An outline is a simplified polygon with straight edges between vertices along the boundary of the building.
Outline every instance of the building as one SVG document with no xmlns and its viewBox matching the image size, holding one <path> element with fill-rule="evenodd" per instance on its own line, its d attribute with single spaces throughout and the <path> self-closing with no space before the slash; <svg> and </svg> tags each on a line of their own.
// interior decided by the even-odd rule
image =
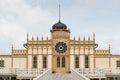
<svg viewBox="0 0 120 80">
<path fill-rule="evenodd" d="M 24 45 L 25 49 L 23 50 L 17 50 L 12 47 L 12 54 L 10 55 L 0 55 L 0 66 L 1 70 L 4 69 L 10 69 L 8 68 L 17 69 L 50 69 L 52 73 L 71 73 L 71 70 L 74 69 L 79 69 L 79 71 L 83 69 L 87 70 L 86 72 L 88 72 L 88 70 L 92 70 L 92 69 L 97 70 L 100 72 L 99 70 L 103 70 L 103 73 L 105 69 L 110 69 L 106 71 L 108 71 L 111 73 L 120 73 L 120 55 L 112 55 L 110 51 L 110 45 L 109 45 L 107 50 L 97 50 L 97 48 L 98 44 L 95 41 L 95 35 L 94 33 L 92 38 L 88 37 L 86 40 L 85 37 L 82 39 L 80 39 L 80 36 L 78 39 L 74 38 L 75 39 L 70 39 L 70 28 L 69 30 L 65 24 L 63 24 L 59 19 L 58 23 L 57 23 L 53 25 L 51 30 L 50 31 L 51 35 L 51 39 L 44 39 L 43 36 L 40 40 L 37 36 L 36 40 L 33 36 L 31 40 L 29 39 L 29 35 L 27 32 L 27 41 Z M 86 75 L 87 76 L 93 80 L 96 78 L 96 77 L 94 77 Z M 113 80 L 112 77 L 111 79 L 107 79 L 109 80 Z M 98 79 L 100 77 L 98 76 L 97 76 Z M 105 78 L 101 79 L 104 80 Z M 90 73 L 91 72 L 87 73 L 90 74 Z M 110 76 L 109 74 L 108 77 Z M 111 76 L 113 76 L 112 74 Z M 118 79 L 120 79 L 119 77 Z"/>
</svg>

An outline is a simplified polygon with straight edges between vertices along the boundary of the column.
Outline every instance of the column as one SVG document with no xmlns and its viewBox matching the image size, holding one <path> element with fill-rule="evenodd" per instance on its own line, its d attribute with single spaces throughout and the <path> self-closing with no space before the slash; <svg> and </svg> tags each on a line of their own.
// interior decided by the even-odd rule
<svg viewBox="0 0 120 80">
<path fill-rule="evenodd" d="M 18 80 L 23 80 L 21 78 Z"/>
<path fill-rule="evenodd" d="M 115 78 L 117 77 L 113 77 L 113 80 L 117 80 Z"/>
<path fill-rule="evenodd" d="M 11 76 L 9 76 L 9 80 L 11 80 Z"/>
<path fill-rule="evenodd" d="M 3 80 L 7 80 L 7 77 L 3 77 Z"/>
</svg>

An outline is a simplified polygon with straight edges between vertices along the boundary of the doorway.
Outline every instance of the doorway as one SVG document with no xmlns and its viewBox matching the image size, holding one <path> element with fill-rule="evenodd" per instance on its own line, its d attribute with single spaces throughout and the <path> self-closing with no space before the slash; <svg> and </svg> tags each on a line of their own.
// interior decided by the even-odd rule
<svg viewBox="0 0 120 80">
<path fill-rule="evenodd" d="M 66 57 L 64 56 L 57 56 L 56 59 L 56 72 L 63 73 L 61 72 L 66 72 Z"/>
</svg>

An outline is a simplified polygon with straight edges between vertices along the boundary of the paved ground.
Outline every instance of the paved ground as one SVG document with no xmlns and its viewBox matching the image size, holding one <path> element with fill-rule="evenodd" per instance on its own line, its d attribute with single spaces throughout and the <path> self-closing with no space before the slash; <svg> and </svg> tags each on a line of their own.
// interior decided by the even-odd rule
<svg viewBox="0 0 120 80">
<path fill-rule="evenodd" d="M 74 78 L 71 74 L 63 73 L 57 73 L 49 75 L 51 76 L 50 79 L 51 80 L 74 80 Z"/>
</svg>

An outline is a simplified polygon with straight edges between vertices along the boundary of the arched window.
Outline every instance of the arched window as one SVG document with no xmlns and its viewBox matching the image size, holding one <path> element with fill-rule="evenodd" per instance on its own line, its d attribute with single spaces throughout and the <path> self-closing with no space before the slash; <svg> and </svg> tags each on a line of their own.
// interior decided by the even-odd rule
<svg viewBox="0 0 120 80">
<path fill-rule="evenodd" d="M 62 66 L 64 69 L 65 65 L 65 57 L 62 57 Z"/>
<path fill-rule="evenodd" d="M 85 57 L 85 68 L 89 68 L 89 58 L 87 54 Z"/>
<path fill-rule="evenodd" d="M 33 68 L 37 68 L 37 56 L 34 56 L 33 59 Z"/>
<path fill-rule="evenodd" d="M 60 65 L 60 57 L 57 57 L 57 66 L 59 69 Z"/>
<path fill-rule="evenodd" d="M 45 56 L 43 56 L 43 68 L 47 68 L 47 57 Z"/>
<path fill-rule="evenodd" d="M 79 68 L 79 56 L 76 56 L 75 59 L 75 68 Z"/>
</svg>

